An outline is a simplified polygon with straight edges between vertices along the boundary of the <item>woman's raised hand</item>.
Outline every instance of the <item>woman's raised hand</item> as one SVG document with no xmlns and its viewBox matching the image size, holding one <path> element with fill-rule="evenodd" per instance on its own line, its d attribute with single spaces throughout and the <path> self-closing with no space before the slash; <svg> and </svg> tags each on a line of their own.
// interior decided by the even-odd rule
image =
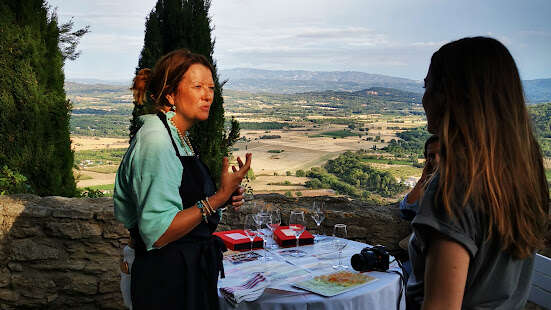
<svg viewBox="0 0 551 310">
<path fill-rule="evenodd" d="M 245 163 L 243 163 L 240 157 L 237 157 L 239 168 L 232 166 L 232 172 L 229 171 L 229 162 L 227 157 L 224 157 L 222 165 L 222 170 L 220 182 L 220 188 L 218 192 L 225 196 L 227 201 L 231 196 L 241 196 L 243 191 L 244 190 L 240 190 L 240 185 L 242 180 L 247 174 L 250 168 L 252 157 L 252 153 L 247 153 Z M 232 206 L 237 207 L 243 203 L 240 203 L 243 199 L 242 197 L 236 200 L 232 198 Z"/>
</svg>

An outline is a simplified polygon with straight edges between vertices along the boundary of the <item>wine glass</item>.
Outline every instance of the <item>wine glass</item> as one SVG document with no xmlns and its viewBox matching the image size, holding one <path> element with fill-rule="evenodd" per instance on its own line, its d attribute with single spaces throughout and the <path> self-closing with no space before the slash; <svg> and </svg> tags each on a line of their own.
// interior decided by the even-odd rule
<svg viewBox="0 0 551 310">
<path fill-rule="evenodd" d="M 272 222 L 271 215 L 267 213 L 265 214 L 258 214 L 257 217 L 260 217 L 260 222 L 262 223 L 258 232 L 261 236 L 263 240 L 264 250 L 265 248 L 265 254 L 263 258 L 264 261 L 269 260 L 273 258 L 268 256 L 268 252 L 266 251 L 268 240 L 272 238 L 271 224 Z"/>
<path fill-rule="evenodd" d="M 263 215 L 268 213 L 268 211 L 265 203 L 263 202 L 265 201 L 256 201 L 254 202 L 253 203 L 253 209 L 254 209 L 256 213 L 255 216 L 255 220 L 258 220 L 259 215 Z M 263 224 L 261 223 L 257 223 L 259 226 Z"/>
<path fill-rule="evenodd" d="M 274 233 L 281 224 L 281 215 L 279 209 L 272 209 L 270 212 L 271 218 L 271 222 L 269 226 L 273 236 Z M 272 242 L 272 246 L 271 247 L 272 249 L 277 248 L 277 246 L 275 242 Z"/>
<path fill-rule="evenodd" d="M 299 239 L 302 234 L 306 229 L 305 220 L 303 211 L 291 211 L 291 213 L 289 223 L 289 229 L 293 231 L 296 239 L 296 246 L 298 249 L 299 243 Z"/>
<path fill-rule="evenodd" d="M 313 203 L 311 216 L 312 218 L 315 222 L 317 226 L 317 236 L 315 236 L 315 240 L 318 241 L 324 240 L 325 238 L 321 232 L 320 234 L 320 226 L 324 219 L 325 219 L 324 208 L 324 203 L 323 201 L 319 202 L 314 201 Z"/>
<path fill-rule="evenodd" d="M 252 251 L 253 247 L 253 241 L 256 236 L 256 234 L 255 230 L 257 226 L 255 219 L 253 214 L 248 214 L 245 216 L 244 227 L 244 231 L 247 236 L 250 240 L 250 251 Z M 249 253 L 249 257 L 253 256 L 251 255 L 253 254 Z"/>
<path fill-rule="evenodd" d="M 335 224 L 334 226 L 333 235 L 334 237 L 333 242 L 333 246 L 338 252 L 338 264 L 333 266 L 333 268 L 339 270 L 346 269 L 349 267 L 342 264 L 342 252 L 343 250 L 346 246 L 348 242 L 347 237 L 347 228 L 345 224 Z"/>
</svg>

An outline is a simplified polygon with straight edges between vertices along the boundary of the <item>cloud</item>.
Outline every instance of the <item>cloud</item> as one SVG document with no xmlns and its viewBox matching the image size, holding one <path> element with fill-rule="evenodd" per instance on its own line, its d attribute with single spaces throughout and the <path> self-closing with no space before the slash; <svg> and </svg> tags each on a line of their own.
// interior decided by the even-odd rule
<svg viewBox="0 0 551 310">
<path fill-rule="evenodd" d="M 83 37 L 80 44 L 79 49 L 81 49 L 91 53 L 98 51 L 124 54 L 125 53 L 133 52 L 140 49 L 143 44 L 143 36 L 137 36 L 114 34 L 100 34 L 90 33 Z"/>
</svg>

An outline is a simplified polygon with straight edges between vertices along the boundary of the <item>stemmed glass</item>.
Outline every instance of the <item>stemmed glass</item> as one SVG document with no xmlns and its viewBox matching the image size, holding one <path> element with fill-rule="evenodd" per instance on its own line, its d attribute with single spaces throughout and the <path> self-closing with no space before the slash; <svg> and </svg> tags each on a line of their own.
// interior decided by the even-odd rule
<svg viewBox="0 0 551 310">
<path fill-rule="evenodd" d="M 334 238 L 333 243 L 334 248 L 338 251 L 338 264 L 333 266 L 333 268 L 339 270 L 346 269 L 349 267 L 342 264 L 342 252 L 343 250 L 346 246 L 348 242 L 347 237 L 347 228 L 345 224 L 335 224 L 334 227 L 333 234 Z"/>
<path fill-rule="evenodd" d="M 268 214 L 268 211 L 266 206 L 264 202 L 262 201 L 257 201 L 253 202 L 253 209 L 254 209 L 256 213 L 255 216 L 255 220 L 257 221 L 259 220 L 259 216 L 263 215 Z M 257 223 L 259 226 L 263 224 L 258 222 Z"/>
<path fill-rule="evenodd" d="M 270 212 L 271 218 L 271 222 L 269 226 L 273 237 L 274 232 L 281 224 L 281 217 L 279 209 L 272 209 Z M 277 246 L 275 242 L 273 242 L 271 248 L 277 248 Z"/>
<path fill-rule="evenodd" d="M 317 236 L 315 236 L 315 240 L 318 241 L 324 240 L 325 238 L 321 232 L 320 234 L 320 226 L 324 219 L 325 219 L 324 208 L 324 203 L 323 201 L 319 202 L 314 201 L 313 203 L 311 216 L 312 218 L 315 222 L 317 226 Z"/>
<path fill-rule="evenodd" d="M 253 241 L 256 235 L 256 232 L 255 232 L 257 225 L 253 214 L 248 214 L 245 216 L 244 227 L 244 231 L 247 236 L 250 240 L 250 251 L 252 251 L 253 247 Z M 253 254 L 249 253 L 249 257 L 253 256 L 251 255 Z"/>
<path fill-rule="evenodd" d="M 272 232 L 271 227 L 272 219 L 270 213 L 265 213 L 267 214 L 258 214 L 257 216 L 262 224 L 261 224 L 259 229 L 258 232 L 261 236 L 263 240 L 264 249 L 265 249 L 264 261 L 273 259 L 271 258 L 273 257 L 269 257 L 266 249 L 268 241 L 267 243 L 268 238 L 271 238 L 271 234 Z"/>
<path fill-rule="evenodd" d="M 296 239 L 296 246 L 298 249 L 299 243 L 299 239 L 302 234 L 306 229 L 305 221 L 304 216 L 304 212 L 302 211 L 291 211 L 291 213 L 289 223 L 289 229 L 293 231 Z"/>
</svg>

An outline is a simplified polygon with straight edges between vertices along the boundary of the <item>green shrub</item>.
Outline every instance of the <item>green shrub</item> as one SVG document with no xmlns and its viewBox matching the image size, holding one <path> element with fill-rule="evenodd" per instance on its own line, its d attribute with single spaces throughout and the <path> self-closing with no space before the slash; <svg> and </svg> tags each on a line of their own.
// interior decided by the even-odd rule
<svg viewBox="0 0 551 310">
<path fill-rule="evenodd" d="M 0 195 L 6 195 L 20 193 L 28 193 L 32 192 L 30 184 L 28 182 L 27 178 L 23 175 L 17 172 L 10 169 L 5 164 L 0 171 Z"/>
<path fill-rule="evenodd" d="M 305 174 L 304 170 L 300 170 L 300 169 L 296 171 L 295 174 L 296 177 L 304 177 L 306 176 L 306 172 Z"/>
</svg>

